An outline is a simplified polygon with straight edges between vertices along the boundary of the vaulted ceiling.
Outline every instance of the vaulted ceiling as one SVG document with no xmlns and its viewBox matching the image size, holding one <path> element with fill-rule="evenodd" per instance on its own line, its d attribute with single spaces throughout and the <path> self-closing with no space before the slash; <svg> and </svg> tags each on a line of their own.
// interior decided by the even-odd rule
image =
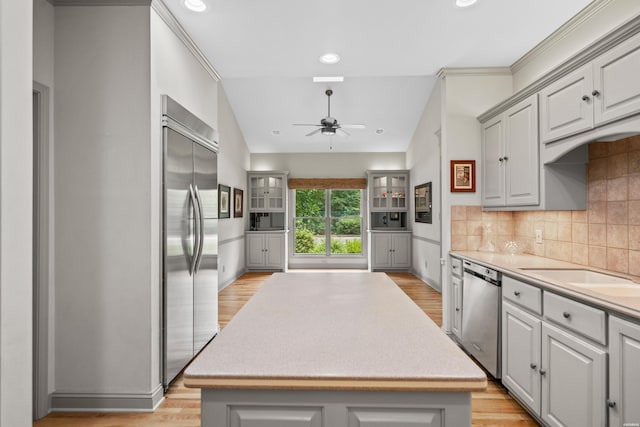
<svg viewBox="0 0 640 427">
<path fill-rule="evenodd" d="M 222 83 L 251 152 L 328 152 L 331 145 L 334 152 L 401 152 L 407 149 L 440 69 L 447 67 L 482 67 L 509 66 L 589 4 L 592 0 L 481 0 L 469 8 L 457 8 L 454 0 L 326 0 L 319 2 L 304 0 L 203 0 L 208 7 L 202 14 L 185 9 L 183 0 L 163 0 L 167 6 L 222 77 Z M 321 135 L 306 136 L 314 127 L 291 126 L 295 123 L 318 124 L 327 114 L 327 99 L 324 93 L 327 88 L 333 89 L 330 114 L 343 124 L 366 124 L 366 129 L 350 129 L 347 137 Z M 333 65 L 321 64 L 317 58 L 328 52 L 339 53 L 342 61 Z M 313 83 L 313 76 L 344 76 L 343 83 Z"/>
</svg>

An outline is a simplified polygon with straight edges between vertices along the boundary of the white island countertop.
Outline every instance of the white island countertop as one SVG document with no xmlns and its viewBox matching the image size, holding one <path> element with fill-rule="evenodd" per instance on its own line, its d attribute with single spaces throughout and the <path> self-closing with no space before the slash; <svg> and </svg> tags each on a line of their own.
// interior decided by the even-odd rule
<svg viewBox="0 0 640 427">
<path fill-rule="evenodd" d="M 301 273 L 275 273 L 220 333 L 187 368 L 184 377 L 186 387 L 209 388 L 317 390 L 472 391 L 486 389 L 486 376 L 395 283 L 383 273 Z"/>
</svg>

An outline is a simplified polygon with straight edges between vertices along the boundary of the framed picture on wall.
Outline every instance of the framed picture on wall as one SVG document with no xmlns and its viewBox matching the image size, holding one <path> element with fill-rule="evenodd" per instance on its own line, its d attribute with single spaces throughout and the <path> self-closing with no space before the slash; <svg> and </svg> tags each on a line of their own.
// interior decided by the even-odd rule
<svg viewBox="0 0 640 427">
<path fill-rule="evenodd" d="M 219 219 L 230 218 L 230 187 L 225 185 L 219 184 L 218 189 L 218 195 Z"/>
<path fill-rule="evenodd" d="M 239 218 L 243 217 L 243 191 L 242 189 L 234 188 L 234 218 Z"/>
<path fill-rule="evenodd" d="M 475 160 L 451 160 L 451 192 L 476 192 L 475 165 Z"/>
</svg>

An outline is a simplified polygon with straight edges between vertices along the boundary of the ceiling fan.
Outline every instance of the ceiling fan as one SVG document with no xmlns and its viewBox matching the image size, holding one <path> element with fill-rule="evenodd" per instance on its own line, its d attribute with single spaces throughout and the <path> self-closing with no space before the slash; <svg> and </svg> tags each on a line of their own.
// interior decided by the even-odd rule
<svg viewBox="0 0 640 427">
<path fill-rule="evenodd" d="M 325 92 L 328 98 L 328 113 L 326 117 L 321 119 L 320 124 L 294 124 L 294 126 L 314 126 L 319 128 L 305 135 L 306 136 L 311 136 L 320 133 L 324 135 L 329 135 L 331 136 L 337 134 L 343 136 L 350 136 L 350 134 L 344 130 L 344 128 L 353 129 L 365 129 L 365 124 L 359 124 L 343 125 L 339 124 L 336 118 L 331 117 L 330 110 L 330 98 L 333 93 L 332 89 L 327 89 Z"/>
</svg>

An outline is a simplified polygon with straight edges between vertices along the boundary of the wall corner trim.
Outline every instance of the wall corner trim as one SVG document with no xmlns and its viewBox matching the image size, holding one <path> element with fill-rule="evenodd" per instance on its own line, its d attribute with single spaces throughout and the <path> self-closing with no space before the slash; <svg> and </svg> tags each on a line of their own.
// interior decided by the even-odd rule
<svg viewBox="0 0 640 427">
<path fill-rule="evenodd" d="M 513 74 L 515 74 L 536 58 L 544 54 L 544 52 L 565 38 L 579 27 L 604 8 L 615 0 L 600 0 L 598 1 L 593 1 L 572 18 L 517 60 L 510 67 Z"/>
<path fill-rule="evenodd" d="M 148 393 L 64 393 L 54 392 L 51 396 L 51 412 L 153 412 L 160 404 L 164 399 L 164 391 L 162 385 L 158 384 L 155 389 Z"/>
<path fill-rule="evenodd" d="M 151 0 L 151 7 L 163 20 L 174 33 L 183 43 L 196 59 L 217 83 L 221 80 L 221 76 L 181 25 L 167 7 L 163 0 Z"/>
</svg>

